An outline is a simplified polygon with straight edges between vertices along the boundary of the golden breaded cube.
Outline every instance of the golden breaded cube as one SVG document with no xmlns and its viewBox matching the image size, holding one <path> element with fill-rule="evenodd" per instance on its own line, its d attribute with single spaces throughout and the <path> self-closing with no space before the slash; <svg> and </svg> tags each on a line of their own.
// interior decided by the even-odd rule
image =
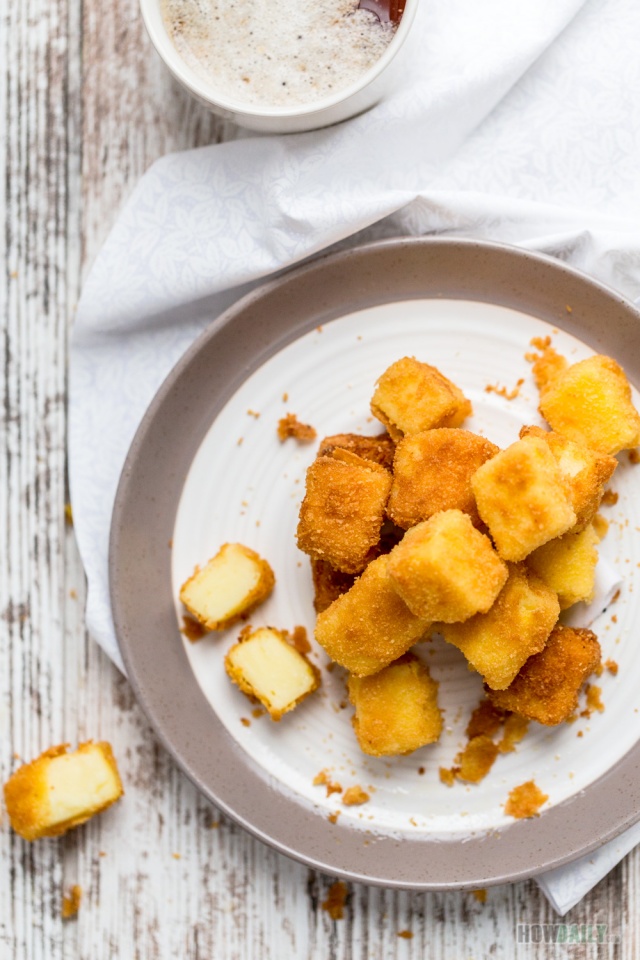
<svg viewBox="0 0 640 960">
<path fill-rule="evenodd" d="M 398 440 L 406 435 L 441 426 L 456 427 L 472 412 L 471 405 L 457 386 L 450 381 L 437 369 L 412 357 L 405 357 L 392 364 L 379 378 L 371 402 L 371 410 L 374 416 L 383 423 L 394 440 Z"/>
<path fill-rule="evenodd" d="M 593 598 L 595 583 L 595 572 L 598 559 L 598 552 L 596 548 L 600 538 L 591 524 L 584 530 L 577 532 L 570 531 L 561 537 L 550 541 L 529 555 L 526 561 L 527 565 L 557 594 L 561 611 L 580 601 L 590 602 Z"/>
<path fill-rule="evenodd" d="M 346 433 L 326 437 L 321 441 L 317 456 L 331 455 L 336 448 L 345 449 L 366 460 L 371 460 L 388 470 L 392 471 L 395 448 L 395 443 L 387 432 L 373 436 L 366 436 L 358 434 Z"/>
<path fill-rule="evenodd" d="M 225 630 L 252 611 L 269 596 L 275 584 L 275 577 L 269 564 L 251 549 L 238 543 L 226 543 L 204 568 L 196 568 L 195 572 L 181 587 L 180 600 L 193 616 L 209 630 Z"/>
<path fill-rule="evenodd" d="M 458 509 L 470 515 L 475 523 L 479 522 L 475 499 L 471 486 L 471 477 L 481 465 L 499 452 L 499 448 L 485 438 L 463 429 L 437 428 L 408 436 L 398 443 L 394 460 L 393 481 L 387 507 L 387 515 L 399 526 L 405 530 L 443 510 Z"/>
<path fill-rule="evenodd" d="M 538 427 L 522 427 L 520 437 L 535 436 L 547 442 L 557 462 L 571 504 L 576 514 L 576 523 L 571 530 L 575 532 L 586 528 L 592 521 L 598 509 L 604 493 L 605 486 L 618 465 L 618 460 L 607 454 L 601 454 L 569 439 L 554 431 L 546 431 Z"/>
<path fill-rule="evenodd" d="M 571 505 L 556 461 L 547 443 L 538 437 L 526 436 L 497 454 L 479 468 L 470 481 L 480 516 L 487 526 L 501 557 L 506 560 L 519 561 L 545 542 L 566 532 L 576 523 L 576 515 Z"/>
<path fill-rule="evenodd" d="M 490 689 L 502 690 L 508 686 L 529 657 L 542 650 L 559 616 L 560 608 L 556 594 L 539 578 L 523 564 L 509 566 L 509 578 L 494 604 L 486 614 L 478 614 L 463 623 L 437 625 L 446 640 L 460 649 L 473 669 L 480 673 Z"/>
<path fill-rule="evenodd" d="M 570 366 L 546 387 L 540 398 L 540 411 L 552 428 L 568 438 L 604 454 L 613 455 L 624 449 L 635 448 L 640 442 L 640 416 L 633 405 L 630 385 L 623 370 L 615 360 L 603 355 L 597 355 Z"/>
<path fill-rule="evenodd" d="M 345 573 L 359 573 L 371 557 L 371 551 L 378 544 L 392 478 L 389 472 L 378 464 L 341 448 L 335 448 L 331 456 L 318 456 L 307 470 L 305 496 L 300 508 L 297 539 L 299 549 L 317 559 L 327 560 L 335 569 Z"/>
<path fill-rule="evenodd" d="M 318 688 L 320 681 L 319 671 L 309 660 L 290 643 L 286 632 L 269 627 L 263 627 L 253 631 L 248 627 L 242 631 L 239 641 L 228 652 L 225 659 L 225 669 L 231 680 L 249 697 L 263 704 L 273 720 L 277 721 Z"/>
<path fill-rule="evenodd" d="M 438 684 L 431 677 L 427 668 L 417 657 L 408 653 L 374 675 L 365 677 L 350 677 L 348 684 L 349 696 L 355 708 L 355 715 L 352 722 L 360 747 L 365 754 L 376 756 L 390 756 L 408 754 L 425 745 L 438 741 L 442 728 L 442 717 L 437 701 Z"/>
<path fill-rule="evenodd" d="M 387 572 L 388 556 L 382 555 L 367 566 L 364 572 L 347 593 L 343 594 L 318 616 L 315 636 L 330 658 L 344 667 L 355 676 L 366 676 L 377 672 L 402 655 L 427 632 L 431 624 L 412 614 L 393 586 Z"/>
<path fill-rule="evenodd" d="M 475 614 L 488 611 L 505 584 L 508 576 L 508 566 L 498 557 L 489 538 L 475 529 L 469 516 L 459 510 L 446 510 L 409 529 L 402 540 L 389 554 L 388 573 L 394 587 L 412 612 L 417 616 L 429 621 L 456 622 L 465 621 Z"/>
<path fill-rule="evenodd" d="M 13 829 L 25 839 L 31 841 L 45 837 L 57 836 L 85 822 L 117 801 L 124 792 L 110 743 L 86 741 L 70 754 L 68 743 L 50 748 L 35 760 L 19 768 L 4 786 L 5 805 Z"/>
<path fill-rule="evenodd" d="M 557 625 L 552 632 L 544 649 L 529 659 L 506 690 L 487 690 L 489 697 L 496 706 L 545 725 L 556 725 L 565 721 L 575 710 L 578 704 L 578 694 L 585 681 L 599 666 L 601 659 L 601 650 L 596 636 L 589 629 L 579 629 Z"/>
</svg>

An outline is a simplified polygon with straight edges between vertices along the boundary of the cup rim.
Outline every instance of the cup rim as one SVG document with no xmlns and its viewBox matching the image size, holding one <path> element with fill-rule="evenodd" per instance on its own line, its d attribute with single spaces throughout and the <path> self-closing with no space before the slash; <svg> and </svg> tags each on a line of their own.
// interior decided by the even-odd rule
<svg viewBox="0 0 640 960">
<path fill-rule="evenodd" d="M 342 104 L 370 85 L 386 68 L 395 57 L 406 39 L 415 17 L 419 0 L 406 0 L 406 5 L 394 36 L 383 53 L 368 70 L 350 84 L 330 95 L 309 103 L 283 107 L 247 103 L 226 94 L 198 74 L 180 55 L 166 28 L 162 12 L 162 0 L 139 0 L 143 21 L 153 45 L 160 57 L 173 74 L 192 94 L 215 107 L 233 114 L 278 119 L 309 117 Z"/>
</svg>

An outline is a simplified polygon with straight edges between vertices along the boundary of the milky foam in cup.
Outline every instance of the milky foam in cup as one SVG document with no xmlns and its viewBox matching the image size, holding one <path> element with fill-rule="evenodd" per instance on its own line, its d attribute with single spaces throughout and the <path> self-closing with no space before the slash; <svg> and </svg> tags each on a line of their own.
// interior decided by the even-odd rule
<svg viewBox="0 0 640 960">
<path fill-rule="evenodd" d="M 405 41 L 419 0 L 408 0 L 399 24 L 383 23 L 370 11 L 357 8 L 357 0 L 287 0 L 266 0 L 141 0 L 141 8 L 152 42 L 176 78 L 211 110 L 246 126 L 270 132 L 291 132 L 316 128 L 343 120 L 371 107 L 398 79 L 396 55 Z"/>
</svg>

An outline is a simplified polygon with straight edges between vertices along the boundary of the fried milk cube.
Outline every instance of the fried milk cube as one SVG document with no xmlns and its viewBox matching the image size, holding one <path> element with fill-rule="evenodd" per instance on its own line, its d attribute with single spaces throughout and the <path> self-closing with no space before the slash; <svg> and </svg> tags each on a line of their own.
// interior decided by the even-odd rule
<svg viewBox="0 0 640 960">
<path fill-rule="evenodd" d="M 498 691 L 488 690 L 488 694 L 494 705 L 545 725 L 556 725 L 567 720 L 577 707 L 579 692 L 586 680 L 598 667 L 601 661 L 601 649 L 595 634 L 587 629 L 580 629 L 557 625 L 552 632 L 544 650 L 529 659 L 507 689 Z"/>
<path fill-rule="evenodd" d="M 624 449 L 635 448 L 640 442 L 640 416 L 633 405 L 630 385 L 623 370 L 617 362 L 608 356 L 597 355 L 571 365 L 541 391 L 539 410 L 553 429 L 568 438 L 604 454 L 613 455 Z"/>
<path fill-rule="evenodd" d="M 79 745 L 76 751 L 68 753 L 68 743 L 50 748 L 35 760 L 19 768 L 4 786 L 5 805 L 13 829 L 25 839 L 31 841 L 45 837 L 57 836 L 85 822 L 117 801 L 124 792 L 110 743 L 88 741 Z"/>
<path fill-rule="evenodd" d="M 472 412 L 471 403 L 465 398 L 460 389 L 435 368 L 412 357 L 405 357 L 392 364 L 378 379 L 371 402 L 371 413 L 383 423 L 394 440 L 399 440 L 403 436 L 436 427 L 457 427 Z"/>
<path fill-rule="evenodd" d="M 350 433 L 327 436 L 321 441 L 318 451 L 318 456 L 331 455 L 336 448 L 348 450 L 366 460 L 371 460 L 388 470 L 392 471 L 395 448 L 395 443 L 387 432 L 373 436 Z"/>
<path fill-rule="evenodd" d="M 426 666 L 413 654 L 408 653 L 374 675 L 363 677 L 350 677 L 348 683 L 349 696 L 355 708 L 355 715 L 352 722 L 360 747 L 365 754 L 376 756 L 390 756 L 408 754 L 421 747 L 439 740 L 442 728 L 442 715 L 437 702 L 438 683 L 432 679 Z"/>
<path fill-rule="evenodd" d="M 497 555 L 489 538 L 475 529 L 469 516 L 459 510 L 448 510 L 439 513 L 408 530 L 402 540 L 389 554 L 388 573 L 394 587 L 412 612 L 423 619 L 450 623 L 464 621 L 480 612 L 487 612 L 504 586 L 508 576 L 508 567 Z"/>
<path fill-rule="evenodd" d="M 600 539 L 591 524 L 584 530 L 577 532 L 571 531 L 559 538 L 550 541 L 530 554 L 526 561 L 527 565 L 557 594 L 561 611 L 580 601 L 590 602 L 593 598 L 595 586 L 595 574 L 598 557 L 597 545 Z"/>
<path fill-rule="evenodd" d="M 319 670 L 289 642 L 286 632 L 270 627 L 262 627 L 253 631 L 248 627 L 242 631 L 238 642 L 230 649 L 225 658 L 225 669 L 231 680 L 248 696 L 263 704 L 273 720 L 277 721 L 318 688 L 320 681 Z"/>
<path fill-rule="evenodd" d="M 224 630 L 252 611 L 269 596 L 275 584 L 275 577 L 269 564 L 251 549 L 238 543 L 226 543 L 214 557 L 210 559 L 204 568 L 196 568 L 195 572 L 181 587 L 180 600 L 193 616 L 209 630 Z"/>
<path fill-rule="evenodd" d="M 512 681 L 529 657 L 542 650 L 559 616 L 560 608 L 556 594 L 535 574 L 522 564 L 509 565 L 509 578 L 488 613 L 476 615 L 463 623 L 438 624 L 437 628 L 446 640 L 459 648 L 472 668 L 481 674 L 488 687 L 495 690 L 505 689 Z"/>
<path fill-rule="evenodd" d="M 348 592 L 342 595 L 317 617 L 315 637 L 331 659 L 343 666 L 355 676 L 366 676 L 377 672 L 402 655 L 428 631 L 430 624 L 412 613 L 395 590 L 387 573 L 388 555 L 383 555 L 370 563 Z"/>
<path fill-rule="evenodd" d="M 499 452 L 499 448 L 485 438 L 463 429 L 436 428 L 405 437 L 397 445 L 394 461 L 393 482 L 387 506 L 387 515 L 399 526 L 406 529 L 443 510 L 458 509 L 470 515 L 475 523 L 479 522 L 475 499 L 471 486 L 471 477 L 481 465 Z"/>
<path fill-rule="evenodd" d="M 470 481 L 480 517 L 487 526 L 501 557 L 506 560 L 519 561 L 545 542 L 568 531 L 576 523 L 576 515 L 568 499 L 567 491 L 554 456 L 546 442 L 536 436 L 525 436 L 497 454 L 478 469 Z"/>
<path fill-rule="evenodd" d="M 335 448 L 331 456 L 318 456 L 307 470 L 305 495 L 300 509 L 297 536 L 298 548 L 311 556 L 328 561 L 335 569 L 345 573 L 359 573 L 371 557 L 371 550 L 378 544 L 387 500 L 392 480 L 390 472 L 373 461 L 367 460 L 345 449 Z"/>
<path fill-rule="evenodd" d="M 310 558 L 314 593 L 314 608 L 317 614 L 328 608 L 332 602 L 348 590 L 354 583 L 355 575 L 342 573 L 336 570 L 327 561 Z"/>
<path fill-rule="evenodd" d="M 616 458 L 606 454 L 601 454 L 569 439 L 554 431 L 547 431 L 535 426 L 521 428 L 520 437 L 535 436 L 547 442 L 557 462 L 571 504 L 576 514 L 576 523 L 571 530 L 575 532 L 586 528 L 591 522 L 597 512 L 604 493 L 605 485 L 610 479 L 618 464 Z"/>
</svg>

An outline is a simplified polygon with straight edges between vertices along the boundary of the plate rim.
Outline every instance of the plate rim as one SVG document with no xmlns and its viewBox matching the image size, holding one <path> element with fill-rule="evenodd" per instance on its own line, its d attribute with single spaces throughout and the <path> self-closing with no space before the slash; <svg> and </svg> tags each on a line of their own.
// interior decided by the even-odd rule
<svg viewBox="0 0 640 960">
<path fill-rule="evenodd" d="M 566 330 L 597 350 L 602 337 L 593 319 L 585 337 L 584 322 L 561 296 L 553 302 L 543 290 L 547 281 L 556 280 L 561 289 L 619 312 L 619 326 L 628 322 L 627 341 L 640 318 L 640 312 L 617 292 L 557 259 L 510 245 L 464 238 L 398 237 L 321 255 L 253 289 L 210 323 L 178 361 L 157 391 L 135 434 L 120 476 L 113 510 L 109 546 L 109 579 L 114 625 L 127 673 L 135 694 L 156 735 L 185 774 L 208 799 L 257 838 L 306 865 L 344 879 L 404 889 L 431 891 L 464 889 L 526 879 L 589 854 L 640 819 L 640 776 L 640 742 L 590 787 L 531 820 L 517 821 L 500 831 L 464 841 L 367 835 L 359 827 L 327 823 L 324 813 L 283 792 L 282 788 L 256 768 L 221 724 L 194 677 L 181 644 L 175 644 L 177 628 L 171 595 L 174 651 L 169 645 L 166 603 L 149 619 L 162 636 L 162 650 L 178 674 L 170 673 L 148 658 L 150 641 L 142 637 L 138 613 L 132 614 L 144 559 L 159 577 L 163 559 L 149 556 L 147 539 L 138 527 L 137 507 L 152 520 L 154 497 L 162 498 L 163 490 L 141 488 L 141 481 L 155 480 L 144 458 L 158 450 L 158 422 L 181 401 L 180 391 L 216 339 L 234 340 L 233 329 L 255 322 L 255 343 L 237 348 L 242 357 L 249 348 L 255 362 L 248 366 L 238 360 L 216 403 L 219 410 L 238 387 L 263 362 L 306 331 L 337 316 L 380 303 L 422 298 L 473 299 L 522 309 L 522 284 L 535 283 L 541 312 L 531 313 Z M 299 325 L 274 332 L 262 329 L 259 308 L 272 301 L 294 311 Z M 606 801 L 608 816 L 591 837 L 561 842 L 562 834 L 580 818 L 598 813 L 599 800 Z M 189 702 L 176 711 L 166 706 L 175 675 L 186 677 L 180 651 L 192 679 Z M 190 730 L 184 725 L 207 718 L 218 734 L 216 758 L 227 765 L 212 767 L 202 729 Z M 457 276 L 462 285 L 456 296 L 439 293 L 431 271 L 444 268 L 442 290 Z M 460 295 L 492 284 L 486 277 L 487 260 L 494 271 L 494 294 L 489 297 Z M 427 875 L 421 858 L 430 858 L 446 870 L 446 877 Z M 298 302 L 303 290 L 321 294 L 313 310 Z M 207 417 L 181 407 L 196 433 Z M 342 280 L 356 299 L 335 308 L 343 293 L 334 290 Z M 237 803 L 242 786 L 250 786 L 255 806 Z M 457 868 L 447 864 L 453 846 L 463 854 Z M 501 868 L 494 861 L 508 846 L 509 853 Z M 173 464 L 170 485 L 174 490 L 180 479 Z M 166 512 L 155 521 L 166 532 Z M 531 863 L 534 849 L 545 862 Z M 334 293 L 322 299 L 332 281 Z M 640 358 L 634 358 L 637 384 Z M 170 569 L 170 550 L 163 558 Z M 170 525 L 175 521 L 176 498 Z"/>
</svg>

